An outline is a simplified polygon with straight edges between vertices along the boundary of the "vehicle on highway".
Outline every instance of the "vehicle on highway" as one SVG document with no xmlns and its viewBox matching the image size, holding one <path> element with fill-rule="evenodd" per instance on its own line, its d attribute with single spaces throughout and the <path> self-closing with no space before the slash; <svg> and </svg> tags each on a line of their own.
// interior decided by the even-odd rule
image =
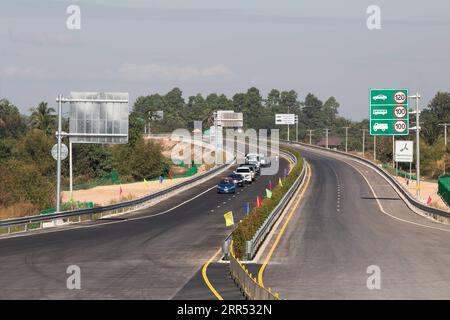
<svg viewBox="0 0 450 320">
<path fill-rule="evenodd" d="M 380 94 L 378 95 L 373 97 L 373 100 L 377 101 L 378 100 L 383 100 L 383 101 L 387 99 L 387 96 L 382 94 Z"/>
<path fill-rule="evenodd" d="M 255 180 L 257 175 L 260 173 L 260 169 L 254 164 L 248 163 L 244 163 L 246 164 L 241 164 L 240 167 L 246 167 L 250 168 L 250 169 L 252 173 L 252 179 Z"/>
<path fill-rule="evenodd" d="M 243 176 L 244 182 L 250 183 L 251 184 L 253 180 L 252 172 L 250 168 L 248 167 L 242 167 L 240 166 L 233 172 L 239 174 Z"/>
<path fill-rule="evenodd" d="M 388 130 L 388 124 L 386 123 L 375 123 L 373 126 L 373 131 L 375 131 L 375 132 L 379 130 L 383 131 L 383 132 L 387 130 Z"/>
<path fill-rule="evenodd" d="M 248 164 L 253 164 L 258 168 L 259 168 L 261 164 L 259 155 L 257 154 L 247 154 L 245 158 L 245 163 Z"/>
<path fill-rule="evenodd" d="M 259 158 L 260 164 L 261 167 L 265 167 L 270 166 L 271 162 L 270 157 L 267 157 L 263 154 L 258 154 Z"/>
<path fill-rule="evenodd" d="M 236 186 L 232 178 L 226 177 L 227 178 L 222 178 L 217 186 L 217 193 L 235 193 L 236 191 Z"/>
<path fill-rule="evenodd" d="M 229 175 L 229 178 L 233 179 L 233 182 L 238 186 L 243 186 L 244 184 L 244 178 L 241 174 L 235 173 L 233 173 Z"/>
</svg>

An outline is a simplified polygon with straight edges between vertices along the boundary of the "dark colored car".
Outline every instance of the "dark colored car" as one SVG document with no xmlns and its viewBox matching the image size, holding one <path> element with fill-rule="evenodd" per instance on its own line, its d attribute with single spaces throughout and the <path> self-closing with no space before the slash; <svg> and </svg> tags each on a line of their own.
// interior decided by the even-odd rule
<svg viewBox="0 0 450 320">
<path fill-rule="evenodd" d="M 217 186 L 217 193 L 235 193 L 236 189 L 236 187 L 233 180 L 230 178 L 222 178 Z"/>
<path fill-rule="evenodd" d="M 244 186 L 244 178 L 241 174 L 233 173 L 229 175 L 229 179 L 230 178 L 233 180 L 234 184 L 240 186 Z"/>
</svg>

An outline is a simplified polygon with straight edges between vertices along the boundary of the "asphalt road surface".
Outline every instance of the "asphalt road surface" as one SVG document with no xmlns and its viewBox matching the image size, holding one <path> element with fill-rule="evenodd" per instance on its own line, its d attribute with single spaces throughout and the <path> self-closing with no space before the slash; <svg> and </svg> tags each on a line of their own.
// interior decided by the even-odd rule
<svg viewBox="0 0 450 320">
<path fill-rule="evenodd" d="M 352 160 L 347 160 L 309 149 L 301 148 L 302 154 L 312 166 L 311 183 L 294 217 L 288 226 L 264 273 L 264 281 L 265 285 L 280 293 L 283 298 L 292 299 L 450 299 L 450 226 L 439 224 L 417 215 L 409 209 L 387 182 L 371 169 Z M 379 267 L 380 274 L 380 289 L 372 289 L 377 282 L 374 278 Z M 373 192 L 361 174 L 366 177 L 373 189 Z M 367 281 L 370 276 L 370 284 L 371 290 L 368 290 Z M 377 197 L 383 209 L 382 211 L 376 199 Z"/>
<path fill-rule="evenodd" d="M 215 188 L 219 178 L 214 178 L 203 184 L 159 203 L 152 207 L 124 216 L 95 223 L 89 223 L 80 228 L 0 240 L 0 299 L 171 299 L 184 287 L 210 257 L 219 249 L 224 238 L 231 230 L 225 227 L 223 214 L 231 209 L 235 213 L 235 220 L 242 218 L 244 211 L 244 203 L 248 201 L 253 208 L 257 195 L 263 196 L 270 179 L 274 185 L 289 163 L 281 158 L 280 169 L 275 176 L 260 176 L 257 181 L 243 188 L 238 188 L 236 195 L 217 194 Z M 67 290 L 66 282 L 69 276 L 66 272 L 69 265 L 78 265 L 81 271 L 81 290 Z M 210 298 L 215 299 L 206 286 L 198 285 L 191 296 L 188 288 L 183 291 L 183 298 L 197 297 L 199 290 L 207 293 Z"/>
</svg>

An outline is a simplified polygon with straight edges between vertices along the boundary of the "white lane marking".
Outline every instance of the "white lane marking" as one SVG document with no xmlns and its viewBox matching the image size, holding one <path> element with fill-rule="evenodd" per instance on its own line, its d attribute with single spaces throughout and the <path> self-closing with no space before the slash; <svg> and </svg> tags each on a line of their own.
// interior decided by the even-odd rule
<svg viewBox="0 0 450 320">
<path fill-rule="evenodd" d="M 381 212 L 392 218 L 400 221 L 406 223 L 414 225 L 431 229 L 434 229 L 447 232 L 450 232 L 450 230 L 437 227 L 431 226 L 426 225 L 403 219 L 395 216 L 385 211 L 375 191 L 369 181 L 359 169 L 353 165 L 345 161 L 341 161 L 345 163 L 346 163 L 355 169 L 364 179 L 365 180 L 374 196 L 377 203 Z"/>
<path fill-rule="evenodd" d="M 89 228 L 97 227 L 119 223 L 123 222 L 140 220 L 147 219 L 166 214 L 185 204 L 190 202 L 195 199 L 212 190 L 216 188 L 216 185 L 207 189 L 195 196 L 177 205 L 162 212 L 154 214 L 155 215 L 137 217 L 131 218 L 124 218 L 120 220 L 114 221 L 102 222 L 86 225 L 81 225 L 75 226 L 66 225 L 70 228 L 64 228 L 53 230 L 45 230 L 45 232 L 27 233 L 20 234 L 9 236 L 4 238 L 0 238 L 0 241 L 4 239 L 9 239 L 13 238 L 30 236 L 46 234 L 73 230 Z M 100 219 L 96 222 L 101 221 Z M 134 212 L 139 210 L 139 209 Z"/>
</svg>

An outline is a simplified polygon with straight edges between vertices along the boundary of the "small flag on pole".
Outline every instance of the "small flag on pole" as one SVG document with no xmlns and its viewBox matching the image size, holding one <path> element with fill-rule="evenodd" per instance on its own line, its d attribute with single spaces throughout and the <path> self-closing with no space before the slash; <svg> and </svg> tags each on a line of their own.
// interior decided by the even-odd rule
<svg viewBox="0 0 450 320">
<path fill-rule="evenodd" d="M 119 195 L 121 195 L 123 191 L 122 188 L 121 184 L 119 190 Z"/>
<path fill-rule="evenodd" d="M 427 205 L 430 205 L 432 201 L 432 199 L 430 195 L 429 194 L 427 201 Z"/>
<path fill-rule="evenodd" d="M 248 215 L 250 211 L 250 205 L 248 201 L 246 204 L 245 202 L 244 208 L 245 214 Z"/>
<path fill-rule="evenodd" d="M 268 189 L 266 189 L 266 197 L 270 199 L 272 196 L 272 191 Z"/>
<path fill-rule="evenodd" d="M 144 177 L 144 185 L 147 189 L 149 186 L 149 185 L 146 179 Z"/>
<path fill-rule="evenodd" d="M 272 190 L 272 184 L 271 180 L 269 180 L 268 187 L 269 190 Z"/>
<path fill-rule="evenodd" d="M 230 226 L 234 225 L 234 222 L 233 215 L 232 211 L 231 211 L 224 213 L 225 222 L 227 227 Z"/>
<path fill-rule="evenodd" d="M 279 178 L 279 184 L 282 188 L 283 186 L 283 184 L 281 178 Z"/>
<path fill-rule="evenodd" d="M 257 195 L 256 205 L 257 207 L 261 207 L 262 205 L 262 201 L 260 197 L 258 196 Z"/>
</svg>

